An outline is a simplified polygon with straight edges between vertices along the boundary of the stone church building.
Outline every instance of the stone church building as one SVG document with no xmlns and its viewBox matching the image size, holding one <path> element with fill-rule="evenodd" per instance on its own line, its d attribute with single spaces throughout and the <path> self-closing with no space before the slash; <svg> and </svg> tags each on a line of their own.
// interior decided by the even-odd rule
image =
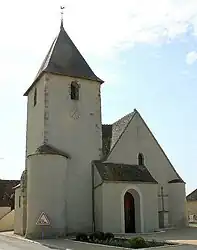
<svg viewBox="0 0 197 250">
<path fill-rule="evenodd" d="M 95 230 L 119 233 L 149 232 L 167 227 L 184 227 L 187 223 L 185 193 L 185 184 L 162 149 L 137 110 L 135 110 L 112 124 L 102 124 L 101 113 L 101 96 L 100 91 L 103 81 L 95 75 L 66 32 L 62 21 L 59 33 L 50 48 L 33 82 L 24 94 L 27 98 L 26 166 L 21 178 L 20 184 L 15 189 L 15 233 L 31 238 L 46 236 L 62 235 L 77 232 L 91 232 Z"/>
</svg>

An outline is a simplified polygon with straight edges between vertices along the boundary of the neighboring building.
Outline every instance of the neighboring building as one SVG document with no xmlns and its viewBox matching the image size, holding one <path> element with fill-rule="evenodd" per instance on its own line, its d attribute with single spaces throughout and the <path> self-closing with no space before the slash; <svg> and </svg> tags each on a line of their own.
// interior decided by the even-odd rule
<svg viewBox="0 0 197 250">
<path fill-rule="evenodd" d="M 100 89 L 103 81 L 95 75 L 73 43 L 64 29 L 62 22 L 59 34 L 53 43 L 34 81 L 25 93 L 28 98 L 27 111 L 26 158 L 26 167 L 21 179 L 21 184 L 16 190 L 15 232 L 30 238 L 49 236 L 78 232 L 90 232 L 94 230 L 109 231 L 117 233 L 132 232 L 148 232 L 169 226 L 184 227 L 187 223 L 185 204 L 185 184 L 172 165 L 137 110 L 125 116 L 111 125 L 102 125 L 101 116 L 101 100 Z"/>
<path fill-rule="evenodd" d="M 195 190 L 189 194 L 186 198 L 187 202 L 187 206 L 188 216 L 189 222 L 197 222 L 197 189 Z"/>
<path fill-rule="evenodd" d="M 14 188 L 16 185 L 20 183 L 20 181 L 16 180 L 4 180 L 0 179 L 0 219 L 1 219 L 12 210 L 14 209 L 14 196 L 15 198 L 14 192 Z"/>
<path fill-rule="evenodd" d="M 14 229 L 14 204 L 15 204 L 14 200 L 15 198 L 14 187 L 20 183 L 20 181 L 18 180 L 1 180 L 0 178 L 0 232 L 5 231 L 9 231 Z"/>
<path fill-rule="evenodd" d="M 14 187 L 20 183 L 20 181 L 18 180 L 4 180 L 0 179 L 0 207 L 1 209 L 6 207 L 7 208 L 14 209 Z M 1 217 L 1 212 L 0 214 L 0 219 Z"/>
</svg>

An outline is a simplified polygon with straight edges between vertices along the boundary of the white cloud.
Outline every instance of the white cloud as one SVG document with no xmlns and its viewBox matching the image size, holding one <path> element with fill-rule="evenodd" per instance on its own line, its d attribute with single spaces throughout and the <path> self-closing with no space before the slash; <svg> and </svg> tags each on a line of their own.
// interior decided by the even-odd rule
<svg viewBox="0 0 197 250">
<path fill-rule="evenodd" d="M 81 50 L 102 55 L 132 46 L 137 43 L 158 43 L 167 42 L 187 32 L 188 28 L 192 26 L 194 35 L 197 34 L 197 0 L 164 0 L 160 1 L 156 0 L 106 0 L 82 0 L 49 1 L 45 0 L 36 0 L 28 2 L 28 7 L 26 1 L 22 0 L 16 1 L 13 0 L 9 1 L 5 1 L 1 4 L 0 15 L 0 23 L 6 24 L 0 28 L 3 34 L 5 39 L 0 43 L 5 46 L 11 45 L 19 50 L 23 49 L 30 50 L 34 49 L 37 54 L 46 53 L 46 43 L 49 47 L 51 40 L 57 32 L 59 27 L 59 6 L 65 2 L 66 9 L 65 12 L 65 26 L 68 32 Z"/>
<path fill-rule="evenodd" d="M 194 51 L 187 53 L 186 58 L 186 63 L 190 65 L 194 63 L 195 63 L 195 62 L 197 59 L 197 51 Z"/>
<path fill-rule="evenodd" d="M 197 28 L 197 0 L 184 1 L 164 0 L 160 1 L 156 0 L 126 0 L 118 1 L 106 0 L 95 1 L 85 0 L 80 3 L 76 0 L 72 1 L 67 9 L 68 13 L 66 17 L 70 33 L 73 33 L 77 40 L 81 40 L 80 44 L 85 49 L 86 45 L 90 51 L 91 49 L 105 53 L 113 49 L 117 49 L 132 46 L 137 43 L 160 43 L 170 41 L 187 32 L 189 27 L 192 26 L 195 34 Z M 78 22 L 70 23 L 74 12 L 75 14 L 80 21 L 80 25 Z M 85 34 L 86 38 L 83 39 L 83 34 Z M 90 34 L 89 38 L 87 39 L 87 34 Z M 79 32 L 79 26 L 82 27 Z"/>
</svg>

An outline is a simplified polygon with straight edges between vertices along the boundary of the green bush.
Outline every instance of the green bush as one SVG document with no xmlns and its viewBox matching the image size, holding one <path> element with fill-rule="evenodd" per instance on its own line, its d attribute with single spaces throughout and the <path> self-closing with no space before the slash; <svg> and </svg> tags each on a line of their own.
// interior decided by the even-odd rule
<svg viewBox="0 0 197 250">
<path fill-rule="evenodd" d="M 90 233 L 89 239 L 92 241 L 97 241 L 95 242 L 102 241 L 106 238 L 104 238 L 105 236 L 106 235 L 102 232 L 95 232 L 91 234 Z"/>
<path fill-rule="evenodd" d="M 158 242 L 155 240 L 150 240 L 152 241 L 147 241 L 148 248 L 149 247 L 157 247 L 166 245 L 166 243 L 164 242 Z M 170 245 L 170 243 L 167 244 Z"/>
<path fill-rule="evenodd" d="M 88 242 L 88 238 L 87 234 L 83 233 L 78 233 L 76 236 L 76 240 L 79 241 L 81 241 Z"/>
<path fill-rule="evenodd" d="M 130 247 L 133 248 L 137 249 L 138 248 L 144 248 L 148 247 L 148 245 L 144 238 L 140 237 L 136 237 L 128 240 L 130 244 Z"/>
<path fill-rule="evenodd" d="M 114 239 L 114 234 L 109 232 L 108 232 L 104 234 L 104 240 L 108 241 L 109 240 Z"/>
<path fill-rule="evenodd" d="M 76 240 L 78 241 L 89 242 L 97 244 L 101 244 L 106 245 L 119 247 L 130 248 L 135 249 L 153 247 L 166 245 L 165 244 L 164 242 L 156 242 L 155 240 L 149 241 L 145 241 L 145 239 L 141 237 L 137 237 L 129 239 L 123 238 L 115 238 L 113 234 L 109 232 L 105 233 L 101 232 L 94 232 L 89 235 L 89 238 L 87 234 L 83 233 L 78 233 L 76 236 Z"/>
</svg>

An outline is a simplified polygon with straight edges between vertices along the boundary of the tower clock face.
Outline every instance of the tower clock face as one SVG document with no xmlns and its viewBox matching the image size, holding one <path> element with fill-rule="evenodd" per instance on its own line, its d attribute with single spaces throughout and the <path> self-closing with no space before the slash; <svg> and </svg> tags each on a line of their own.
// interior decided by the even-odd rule
<svg viewBox="0 0 197 250">
<path fill-rule="evenodd" d="M 76 110 L 72 110 L 70 114 L 71 118 L 76 119 L 78 119 L 80 117 L 79 112 L 75 109 Z"/>
</svg>

